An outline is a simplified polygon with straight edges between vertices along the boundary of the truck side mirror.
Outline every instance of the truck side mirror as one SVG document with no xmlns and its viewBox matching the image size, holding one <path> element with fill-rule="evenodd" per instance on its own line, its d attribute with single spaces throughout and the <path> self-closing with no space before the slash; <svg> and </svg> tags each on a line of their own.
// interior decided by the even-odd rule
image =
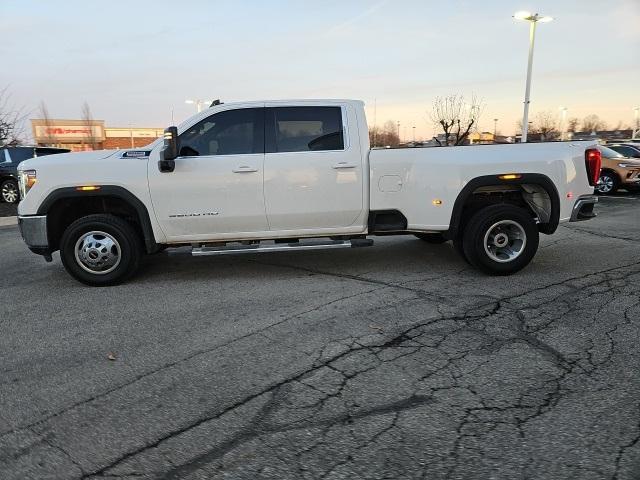
<svg viewBox="0 0 640 480">
<path fill-rule="evenodd" d="M 166 173 L 173 172 L 175 168 L 175 160 L 178 156 L 178 151 L 177 126 L 170 126 L 164 130 L 164 143 L 162 151 L 160 153 L 160 158 L 158 165 L 160 171 Z"/>
</svg>

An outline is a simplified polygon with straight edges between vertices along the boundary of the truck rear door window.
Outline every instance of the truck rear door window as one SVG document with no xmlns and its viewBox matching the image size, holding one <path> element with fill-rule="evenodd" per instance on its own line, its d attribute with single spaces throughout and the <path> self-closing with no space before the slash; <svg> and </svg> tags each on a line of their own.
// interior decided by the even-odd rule
<svg viewBox="0 0 640 480">
<path fill-rule="evenodd" d="M 267 117 L 267 152 L 294 152 L 344 150 L 343 128 L 341 107 L 273 107 L 268 110 Z"/>
</svg>

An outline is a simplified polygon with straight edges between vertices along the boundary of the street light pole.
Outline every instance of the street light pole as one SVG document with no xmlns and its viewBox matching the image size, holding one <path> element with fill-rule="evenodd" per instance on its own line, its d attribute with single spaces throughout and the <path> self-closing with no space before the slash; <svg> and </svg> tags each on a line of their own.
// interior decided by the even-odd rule
<svg viewBox="0 0 640 480">
<path fill-rule="evenodd" d="M 640 134 L 640 107 L 635 107 L 634 110 L 635 123 L 633 131 L 632 139 L 637 139 L 639 134 Z"/>
<path fill-rule="evenodd" d="M 516 12 L 513 17 L 519 20 L 530 21 L 529 43 L 529 47 L 527 73 L 525 94 L 524 107 L 522 126 L 522 133 L 521 142 L 526 144 L 528 133 L 528 119 L 530 99 L 531 81 L 533 57 L 535 40 L 536 26 L 538 22 L 548 22 L 554 19 L 552 17 L 544 16 L 537 14 L 532 14 L 528 12 L 522 11 L 520 12 Z"/>
<path fill-rule="evenodd" d="M 567 140 L 567 132 L 568 128 L 567 121 L 567 108 L 565 107 L 561 107 L 561 139 L 562 141 Z"/>
<path fill-rule="evenodd" d="M 494 143 L 497 135 L 497 123 L 499 119 L 498 118 L 494 118 Z"/>
<path fill-rule="evenodd" d="M 400 134 L 400 121 L 397 121 L 397 131 L 399 143 L 401 143 Z"/>
</svg>

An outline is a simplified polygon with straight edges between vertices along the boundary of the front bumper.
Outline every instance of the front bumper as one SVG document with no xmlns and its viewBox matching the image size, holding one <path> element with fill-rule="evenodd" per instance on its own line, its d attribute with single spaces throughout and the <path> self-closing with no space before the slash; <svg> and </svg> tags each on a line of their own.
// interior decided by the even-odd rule
<svg viewBox="0 0 640 480">
<path fill-rule="evenodd" d="M 19 228 L 23 239 L 31 251 L 38 254 L 46 256 L 51 255 L 50 246 L 48 241 L 47 226 L 47 218 L 46 214 L 41 216 L 19 216 L 18 219 Z"/>
<path fill-rule="evenodd" d="M 583 195 L 578 198 L 575 203 L 571 215 L 570 222 L 572 222 L 588 220 L 597 216 L 597 215 L 594 211 L 594 206 L 598 201 L 598 197 L 594 195 Z"/>
</svg>

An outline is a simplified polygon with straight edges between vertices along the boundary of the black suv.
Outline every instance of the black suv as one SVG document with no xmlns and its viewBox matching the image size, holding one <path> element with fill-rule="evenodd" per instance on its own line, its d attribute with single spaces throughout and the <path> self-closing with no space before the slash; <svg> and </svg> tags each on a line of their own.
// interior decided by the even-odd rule
<svg viewBox="0 0 640 480">
<path fill-rule="evenodd" d="M 4 147 L 0 148 L 0 200 L 10 203 L 16 203 L 20 200 L 17 177 L 17 168 L 19 163 L 30 158 L 69 152 L 70 150 L 61 148 L 45 147 L 38 147 L 17 146 L 13 147 Z"/>
</svg>

